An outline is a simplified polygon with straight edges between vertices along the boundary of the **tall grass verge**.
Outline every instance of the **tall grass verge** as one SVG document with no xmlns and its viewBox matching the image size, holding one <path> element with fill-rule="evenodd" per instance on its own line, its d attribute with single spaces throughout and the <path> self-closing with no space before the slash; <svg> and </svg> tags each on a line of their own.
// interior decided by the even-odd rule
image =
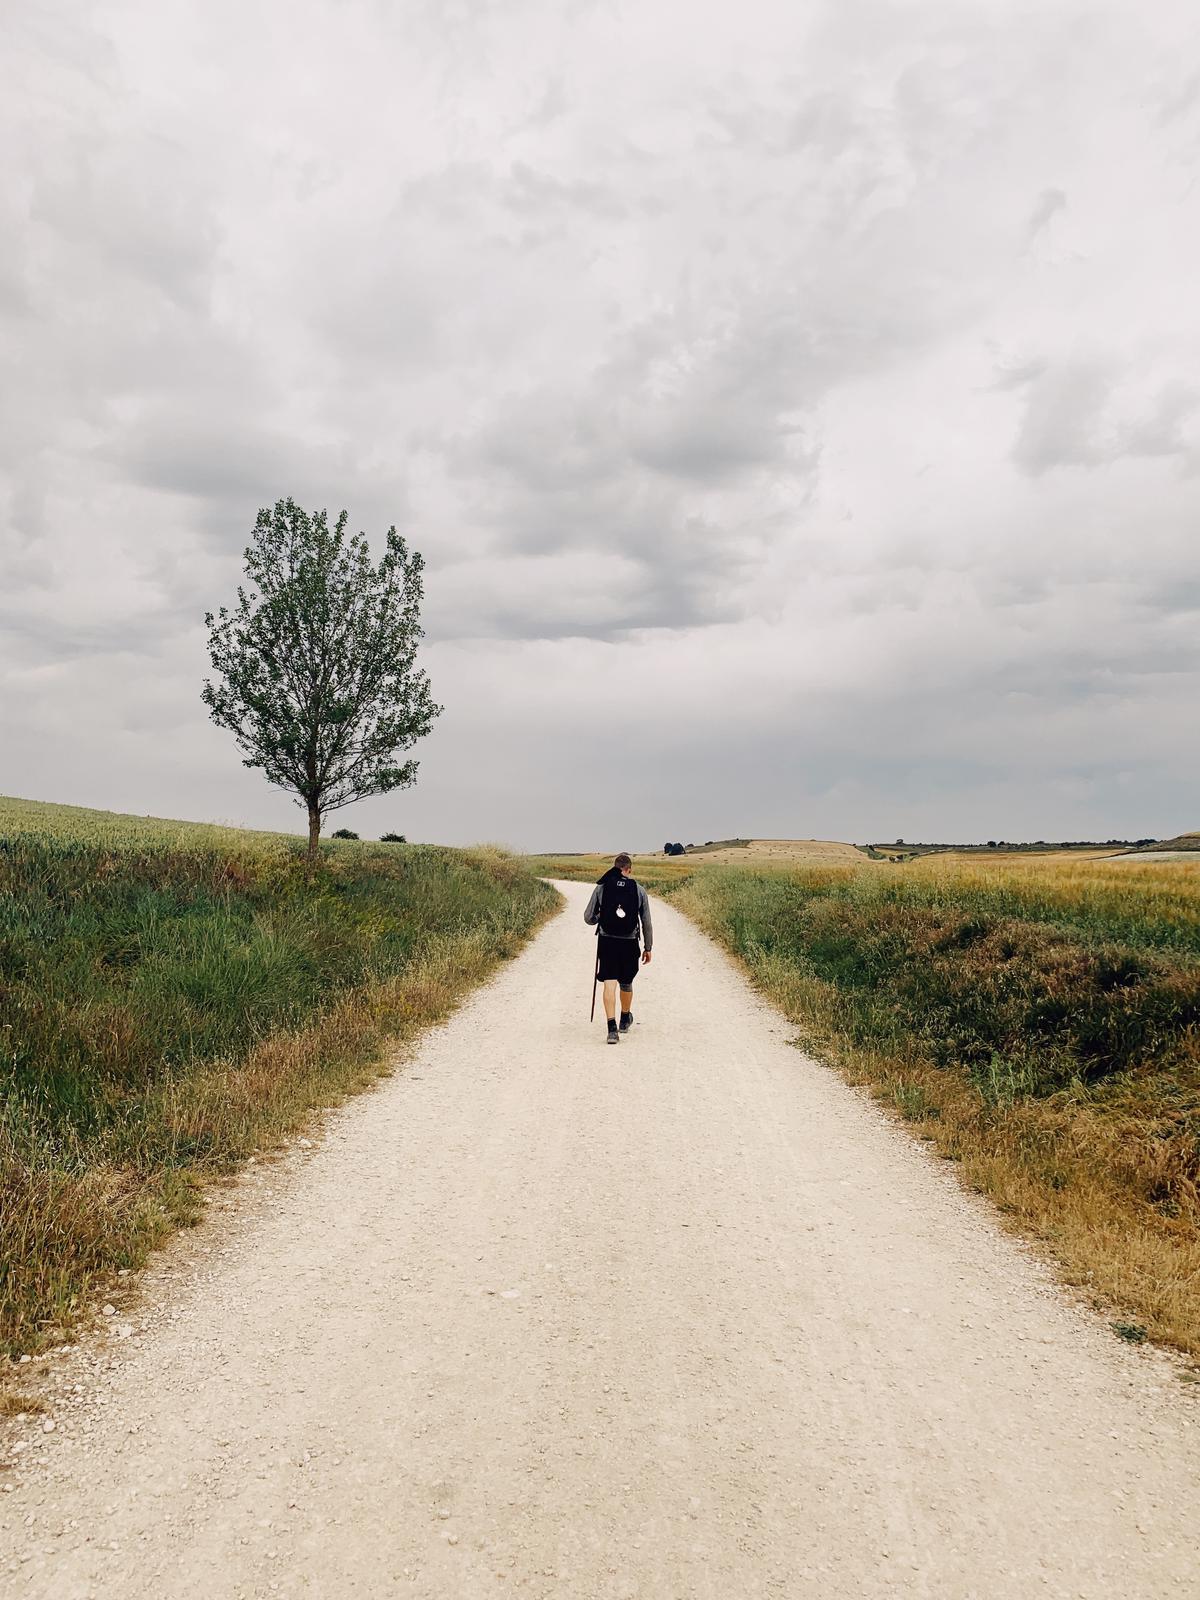
<svg viewBox="0 0 1200 1600">
<path fill-rule="evenodd" d="M 1021 1230 L 1048 1245 L 1066 1279 L 1131 1317 L 1155 1339 L 1200 1357 L 1200 875 L 1174 867 L 1145 877 L 1095 862 L 1039 877 L 1028 868 L 897 873 L 895 867 L 750 873 L 727 867 L 697 870 L 674 890 L 672 901 L 743 961 L 754 981 L 798 1026 L 807 1047 L 891 1104 Z"/>
<path fill-rule="evenodd" d="M 168 846 L 156 824 L 142 843 L 134 825 L 95 841 L 69 835 L 0 833 L 0 1060 L 5 1092 L 0 1114 L 0 1348 L 15 1354 L 61 1339 L 99 1281 L 120 1267 L 137 1267 L 170 1230 L 195 1218 L 205 1183 L 299 1128 L 313 1106 L 334 1103 L 380 1074 L 385 1046 L 448 1014 L 460 996 L 516 951 L 556 906 L 556 896 L 520 863 L 495 850 L 455 851 L 429 847 L 347 845 L 328 848 L 322 873 L 310 881 L 299 844 L 275 836 L 239 836 Z"/>
</svg>

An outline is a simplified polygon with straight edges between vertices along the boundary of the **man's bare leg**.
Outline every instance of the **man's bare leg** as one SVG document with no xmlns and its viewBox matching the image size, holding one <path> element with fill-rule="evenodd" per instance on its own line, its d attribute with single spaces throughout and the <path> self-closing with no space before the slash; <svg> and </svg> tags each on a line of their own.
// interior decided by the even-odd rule
<svg viewBox="0 0 1200 1600">
<path fill-rule="evenodd" d="M 605 1013 L 608 1021 L 612 1022 L 616 1020 L 616 1004 L 617 980 L 605 980 L 603 984 L 603 1001 Z"/>
<path fill-rule="evenodd" d="M 632 988 L 622 988 L 620 993 L 621 1007 L 620 1032 L 627 1032 L 632 1026 Z"/>
</svg>

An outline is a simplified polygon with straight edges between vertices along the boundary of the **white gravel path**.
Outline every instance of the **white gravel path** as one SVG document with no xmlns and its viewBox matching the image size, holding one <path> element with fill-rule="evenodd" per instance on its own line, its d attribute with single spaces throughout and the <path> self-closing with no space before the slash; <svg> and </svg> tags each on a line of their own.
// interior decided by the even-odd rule
<svg viewBox="0 0 1200 1600">
<path fill-rule="evenodd" d="M 312 1145 L 239 1184 L 233 1206 L 160 1256 L 138 1299 L 108 1320 L 134 1333 L 91 1341 L 60 1361 L 54 1433 L 26 1424 L 0 1450 L 11 1492 L 0 1494 L 0 1596 L 148 1600 L 284 1596 L 554 1596 L 572 1600 L 746 1600 L 750 1597 L 1145 1600 L 1200 1592 L 1200 1407 L 1167 1356 L 1121 1346 L 1101 1320 L 1074 1306 L 938 1160 L 858 1094 L 789 1045 L 790 1028 L 683 917 L 656 903 L 656 963 L 637 980 L 634 1036 L 612 1049 L 586 1020 L 591 943 L 579 917 L 587 888 L 562 884 L 570 905 L 512 965 L 425 1039 L 398 1074 L 331 1117 Z"/>
</svg>

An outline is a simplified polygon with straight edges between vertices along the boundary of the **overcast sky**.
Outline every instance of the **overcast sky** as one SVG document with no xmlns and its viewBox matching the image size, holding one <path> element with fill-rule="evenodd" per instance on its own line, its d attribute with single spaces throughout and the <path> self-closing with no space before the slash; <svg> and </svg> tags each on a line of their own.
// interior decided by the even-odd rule
<svg viewBox="0 0 1200 1600">
<path fill-rule="evenodd" d="M 232 598 L 256 509 L 284 495 L 338 511 L 378 541 L 392 521 L 428 559 L 424 661 L 445 714 L 422 747 L 418 787 L 342 811 L 332 823 L 455 843 L 487 838 L 541 848 L 633 848 L 732 835 L 952 839 L 1163 835 L 1200 824 L 1200 56 L 1192 0 L 739 0 L 141 0 L 1 3 L 7 86 L 0 108 L 0 792 L 125 810 L 300 829 L 303 819 L 205 718 L 203 612 Z"/>
</svg>

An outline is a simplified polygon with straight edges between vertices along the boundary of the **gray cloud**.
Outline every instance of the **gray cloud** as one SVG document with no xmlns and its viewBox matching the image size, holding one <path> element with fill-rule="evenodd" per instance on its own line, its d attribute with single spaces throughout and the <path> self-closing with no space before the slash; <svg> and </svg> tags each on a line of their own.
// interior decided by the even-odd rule
<svg viewBox="0 0 1200 1600">
<path fill-rule="evenodd" d="M 1035 204 L 1028 223 L 1028 231 L 1031 238 L 1040 233 L 1060 211 L 1066 209 L 1067 197 L 1061 189 L 1050 188 L 1042 191 Z"/>
<path fill-rule="evenodd" d="M 418 791 L 361 808 L 363 822 L 433 836 L 572 845 L 736 833 L 1075 835 L 1194 827 L 1196 675 L 1198 357 L 1190 261 L 1200 243 L 1193 193 L 1200 139 L 1189 8 L 1179 0 L 1134 19 L 1126 6 L 1057 0 L 1022 14 L 949 0 L 752 0 L 748 9 L 498 0 L 399 7 L 297 0 L 285 31 L 267 0 L 160 7 L 122 0 L 100 14 L 67 0 L 16 19 L 0 181 L 0 346 L 11 381 L 0 395 L 0 789 L 147 811 L 291 821 L 202 715 L 203 611 L 232 595 L 255 510 L 282 494 L 339 510 L 377 537 L 394 521 L 426 555 L 429 664 L 447 712 L 427 746 Z M 612 725 L 637 765 L 637 793 L 607 788 L 593 756 Z"/>
<path fill-rule="evenodd" d="M 1134 373 L 1123 394 L 1121 383 L 1110 367 L 1098 362 L 1077 361 L 1030 371 L 1027 407 L 1014 448 L 1014 459 L 1026 470 L 1036 475 L 1058 465 L 1099 466 L 1126 457 L 1192 457 L 1197 447 L 1188 430 L 1200 406 L 1200 391 L 1180 376 L 1155 386 L 1138 382 Z"/>
</svg>

